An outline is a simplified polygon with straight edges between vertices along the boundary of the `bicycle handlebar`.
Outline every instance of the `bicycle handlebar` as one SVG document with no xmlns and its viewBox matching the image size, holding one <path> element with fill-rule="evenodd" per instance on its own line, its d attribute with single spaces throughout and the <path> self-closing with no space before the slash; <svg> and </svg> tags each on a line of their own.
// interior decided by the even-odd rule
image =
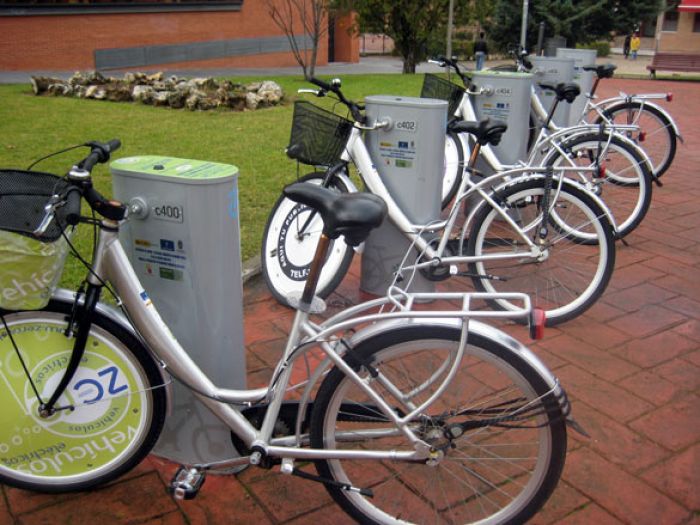
<svg viewBox="0 0 700 525">
<path fill-rule="evenodd" d="M 91 147 L 91 153 L 76 165 L 80 168 L 90 173 L 96 164 L 101 163 L 105 163 L 109 161 L 111 153 L 117 150 L 121 145 L 120 139 L 112 139 L 106 143 L 102 143 L 95 141 L 89 142 L 84 145 Z"/>
<path fill-rule="evenodd" d="M 65 212 L 62 215 L 67 225 L 76 226 L 81 220 L 81 198 L 84 197 L 92 209 L 107 219 L 122 220 L 126 214 L 126 206 L 119 202 L 109 200 L 99 193 L 92 185 L 90 174 L 96 164 L 108 162 L 112 153 L 121 147 L 121 142 L 117 139 L 113 139 L 105 143 L 94 141 L 83 144 L 91 149 L 90 153 L 72 167 L 66 178 L 71 183 L 62 194 L 53 196 L 44 208 L 45 214 L 40 224 L 33 232 L 37 237 L 41 237 L 53 221 L 57 208 L 64 208 Z"/>
<path fill-rule="evenodd" d="M 81 195 L 80 190 L 76 187 L 72 186 L 68 191 L 66 198 L 65 204 L 67 212 L 66 213 L 66 223 L 73 226 L 78 224 L 80 220 L 81 200 Z"/>
<path fill-rule="evenodd" d="M 346 98 L 340 89 L 341 83 L 339 79 L 333 79 L 330 84 L 320 79 L 312 77 L 308 81 L 320 88 L 320 90 L 316 92 L 316 96 L 321 97 L 325 96 L 329 92 L 333 93 L 337 96 L 338 100 L 348 107 L 353 118 L 357 123 L 364 124 L 366 121 L 365 116 L 361 113 L 364 108 L 364 106 Z"/>
<path fill-rule="evenodd" d="M 450 67 L 455 70 L 457 74 L 461 79 L 465 87 L 469 87 L 471 82 L 465 73 L 460 69 L 458 61 L 456 57 L 448 58 L 442 55 L 438 55 L 433 59 L 429 59 L 428 62 L 438 65 L 441 67 Z"/>
</svg>

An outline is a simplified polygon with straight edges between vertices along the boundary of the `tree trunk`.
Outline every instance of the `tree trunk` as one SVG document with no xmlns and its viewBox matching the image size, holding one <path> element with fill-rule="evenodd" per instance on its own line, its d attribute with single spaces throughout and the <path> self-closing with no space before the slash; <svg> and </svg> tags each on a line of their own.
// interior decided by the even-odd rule
<svg viewBox="0 0 700 525">
<path fill-rule="evenodd" d="M 310 60 L 308 66 L 308 74 L 305 70 L 305 77 L 307 80 L 315 76 L 315 70 L 317 61 L 318 49 L 318 44 L 319 44 L 318 40 L 314 39 L 313 42 L 313 47 L 312 47 Z"/>
<path fill-rule="evenodd" d="M 416 57 L 415 52 L 412 50 L 404 54 L 403 59 L 403 74 L 415 74 L 416 70 Z"/>
</svg>

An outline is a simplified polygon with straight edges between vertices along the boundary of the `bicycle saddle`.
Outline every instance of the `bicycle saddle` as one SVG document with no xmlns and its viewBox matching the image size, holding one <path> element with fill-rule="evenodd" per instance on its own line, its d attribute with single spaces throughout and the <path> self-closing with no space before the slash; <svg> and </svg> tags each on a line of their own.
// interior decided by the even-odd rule
<svg viewBox="0 0 700 525">
<path fill-rule="evenodd" d="M 341 194 L 314 184 L 306 183 L 294 183 L 284 188 L 283 192 L 286 197 L 294 201 L 308 206 L 318 211 L 323 219 L 323 233 L 332 240 L 343 234 L 347 243 L 352 246 L 357 246 L 367 238 L 371 230 L 379 226 L 382 222 L 387 213 L 387 206 L 381 198 L 373 194 L 367 193 L 357 193 Z"/>
<path fill-rule="evenodd" d="M 597 65 L 583 66 L 583 71 L 594 71 L 599 79 L 608 78 L 612 78 L 617 66 L 611 63 L 603 65 Z"/>
<path fill-rule="evenodd" d="M 455 121 L 448 124 L 448 131 L 461 132 L 465 132 L 474 136 L 479 144 L 483 146 L 487 144 L 496 145 L 500 143 L 501 139 L 507 128 L 507 124 L 500 121 L 491 122 L 489 118 L 479 122 Z"/>
<path fill-rule="evenodd" d="M 571 104 L 580 93 L 580 87 L 575 83 L 560 83 L 555 86 L 553 85 L 539 83 L 538 85 L 543 89 L 554 91 L 556 95 L 557 100 L 561 101 L 565 100 Z"/>
</svg>

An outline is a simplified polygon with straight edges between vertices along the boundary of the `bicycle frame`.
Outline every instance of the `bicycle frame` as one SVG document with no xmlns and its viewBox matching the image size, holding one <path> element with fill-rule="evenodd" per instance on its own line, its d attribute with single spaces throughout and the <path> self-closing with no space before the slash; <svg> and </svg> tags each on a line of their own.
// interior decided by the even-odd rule
<svg viewBox="0 0 700 525">
<path fill-rule="evenodd" d="M 599 116 L 608 127 L 617 132 L 626 131 L 638 131 L 638 119 L 625 125 L 612 123 L 606 114 L 607 109 L 621 103 L 635 102 L 640 104 L 642 108 L 646 106 L 652 107 L 657 110 L 667 118 L 673 128 L 675 135 L 683 142 L 678 126 L 672 116 L 662 107 L 649 100 L 655 100 L 666 99 L 666 94 L 652 94 L 630 95 L 622 93 L 616 97 L 612 97 L 598 102 L 594 102 L 595 95 L 589 93 L 584 95 L 586 98 L 586 102 L 578 119 L 578 124 L 572 128 L 589 124 L 586 117 L 592 112 Z M 547 120 L 548 113 L 533 88 L 531 92 L 531 106 L 534 113 L 539 120 L 543 122 Z M 562 128 L 550 121 L 549 129 L 553 131 L 571 128 Z M 647 157 L 646 152 L 635 143 L 631 142 Z M 640 110 L 638 117 L 642 114 Z M 625 137 L 624 133 L 620 135 Z"/>
<path fill-rule="evenodd" d="M 476 183 L 468 177 L 462 177 L 457 196 L 449 211 L 447 219 L 421 225 L 413 224 L 406 216 L 386 188 L 377 170 L 361 137 L 361 128 L 355 127 L 352 131 L 342 157 L 345 162 L 353 161 L 366 185 L 370 191 L 384 200 L 388 208 L 388 217 L 394 224 L 415 246 L 418 252 L 424 255 L 423 261 L 403 266 L 402 270 L 408 271 L 425 268 L 439 264 L 455 265 L 490 260 L 520 259 L 526 257 L 535 259 L 541 256 L 543 248 L 535 243 L 494 200 L 484 188 L 493 186 L 495 181 L 502 180 L 496 186 L 500 187 L 518 177 L 526 177 L 521 179 L 544 176 L 547 167 L 525 166 L 516 166 L 504 169 Z M 443 256 L 456 221 L 461 203 L 476 192 L 480 195 L 482 202 L 491 205 L 519 236 L 527 249 L 507 253 L 476 256 Z M 594 172 L 595 168 L 572 167 L 556 168 L 560 174 L 553 197 L 550 210 L 554 207 L 562 184 L 576 184 L 562 175 L 567 172 L 578 173 L 584 172 Z M 443 231 L 436 249 L 423 237 L 421 233 Z M 608 208 L 596 196 L 597 200 L 614 226 L 614 220 Z M 464 227 L 466 229 L 478 207 L 470 213 Z"/>
<path fill-rule="evenodd" d="M 407 294 L 394 291 L 394 295 L 353 307 L 320 324 L 311 323 L 308 312 L 297 310 L 285 349 L 268 387 L 246 390 L 225 389 L 216 386 L 193 361 L 169 330 L 142 286 L 118 239 L 119 223 L 104 219 L 100 224 L 100 235 L 94 252 L 93 270 L 88 277 L 89 284 L 100 287 L 108 280 L 114 286 L 133 325 L 164 369 L 181 381 L 250 448 L 277 457 L 308 459 L 358 459 L 423 460 L 429 457 L 431 447 L 415 435 L 409 425 L 410 419 L 423 410 L 443 393 L 456 369 L 466 346 L 469 332 L 473 330 L 498 340 L 523 356 L 537 368 L 555 393 L 559 387 L 557 381 L 531 352 L 511 338 L 472 319 L 480 317 L 529 318 L 531 309 L 529 297 L 522 293 L 499 294 L 448 293 L 438 294 Z M 296 438 L 271 438 L 290 381 L 294 362 L 312 347 L 322 349 L 326 356 L 326 362 L 336 366 L 369 396 L 398 432 L 402 433 L 413 447 L 414 451 L 328 450 L 301 448 L 302 439 L 298 432 Z M 406 322 L 432 324 L 449 322 L 461 328 L 461 340 L 447 376 L 433 394 L 419 406 L 407 405 L 403 418 L 343 360 L 345 346 L 336 334 L 347 330 L 360 328 L 354 336 L 355 340 L 397 323 Z M 472 299 L 497 298 L 522 301 L 523 307 L 511 312 L 472 311 L 470 305 Z M 262 401 L 269 403 L 261 429 L 256 429 L 233 404 L 249 406 Z M 423 299 L 461 301 L 461 307 L 454 310 L 412 311 L 413 302 Z M 207 465 L 219 467 L 255 463 L 253 455 Z M 370 309 L 387 306 L 395 310 L 366 313 Z M 391 385 L 384 382 L 382 386 L 390 389 Z"/>
<path fill-rule="evenodd" d="M 560 145 L 568 139 L 581 134 L 601 131 L 600 125 L 583 122 L 574 126 L 566 127 L 558 127 L 550 120 L 548 128 L 541 127 L 537 138 L 524 164 L 535 164 L 543 156 L 539 151 L 553 148 L 559 152 L 563 158 L 567 157 Z M 502 164 L 491 147 L 487 144 L 480 149 L 484 159 L 494 171 L 506 171 L 510 166 Z M 474 121 L 478 120 L 473 106 L 466 92 L 455 115 L 467 121 Z M 543 122 L 548 121 L 548 113 L 535 93 L 534 88 L 531 92 L 531 105 L 538 119 Z M 619 138 L 623 140 L 640 153 L 650 167 L 651 162 L 647 155 L 638 145 L 622 134 L 618 134 Z M 638 131 L 638 127 L 634 125 L 613 125 L 612 132 L 629 131 Z M 613 134 L 608 133 L 609 138 L 606 145 L 608 146 Z"/>
</svg>

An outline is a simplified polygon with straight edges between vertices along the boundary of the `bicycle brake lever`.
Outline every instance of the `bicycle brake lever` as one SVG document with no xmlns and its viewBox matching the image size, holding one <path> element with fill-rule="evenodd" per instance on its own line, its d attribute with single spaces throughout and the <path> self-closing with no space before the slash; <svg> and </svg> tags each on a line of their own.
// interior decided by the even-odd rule
<svg viewBox="0 0 700 525">
<path fill-rule="evenodd" d="M 319 89 L 320 90 L 315 90 L 306 88 L 302 88 L 297 90 L 298 93 L 309 93 L 314 95 L 318 97 L 322 97 L 326 96 L 326 91 Z"/>
<path fill-rule="evenodd" d="M 54 218 L 56 209 L 62 206 L 65 202 L 61 201 L 60 196 L 55 194 L 51 198 L 44 208 L 45 215 L 38 227 L 32 232 L 34 236 L 40 237 L 44 234 L 50 225 Z"/>
</svg>

